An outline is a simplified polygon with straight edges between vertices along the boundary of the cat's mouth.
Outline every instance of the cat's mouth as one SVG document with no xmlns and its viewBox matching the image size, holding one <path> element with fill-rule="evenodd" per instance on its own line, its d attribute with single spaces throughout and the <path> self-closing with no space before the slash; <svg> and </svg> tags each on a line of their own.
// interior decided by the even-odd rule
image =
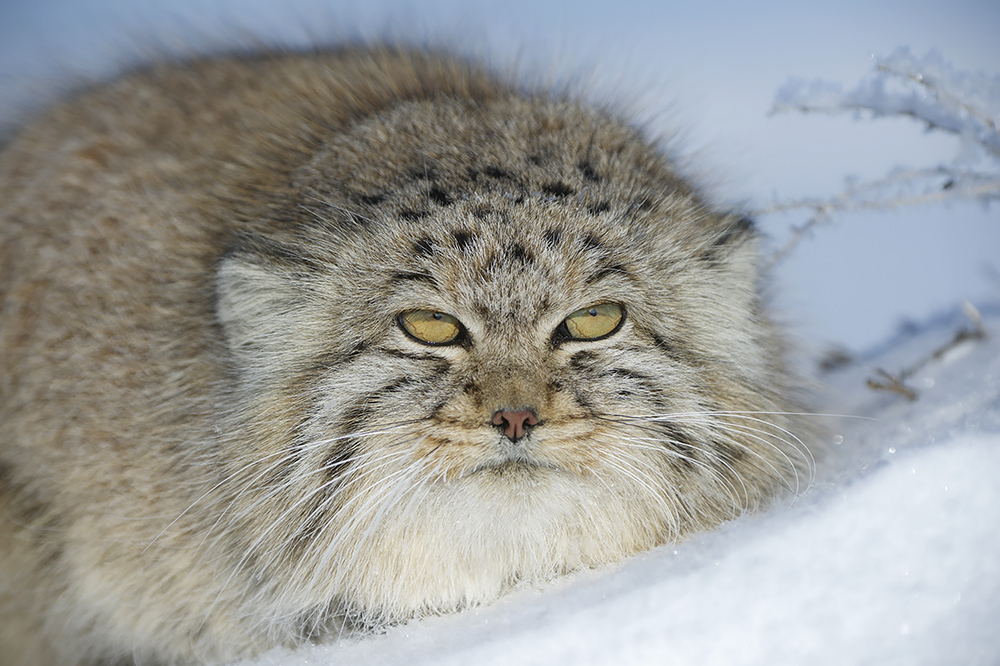
<svg viewBox="0 0 1000 666">
<path fill-rule="evenodd" d="M 484 474 L 500 477 L 518 477 L 522 478 L 529 476 L 533 478 L 537 477 L 540 473 L 560 471 L 558 467 L 537 461 L 513 460 L 507 460 L 497 463 L 489 463 L 478 466 L 471 470 L 468 476 Z"/>
<path fill-rule="evenodd" d="M 548 461 L 542 460 L 520 446 L 506 446 L 499 452 L 471 469 L 467 475 L 490 474 L 499 476 L 512 475 L 522 475 L 529 474 L 536 475 L 543 472 L 557 472 L 562 471 L 560 467 Z"/>
</svg>

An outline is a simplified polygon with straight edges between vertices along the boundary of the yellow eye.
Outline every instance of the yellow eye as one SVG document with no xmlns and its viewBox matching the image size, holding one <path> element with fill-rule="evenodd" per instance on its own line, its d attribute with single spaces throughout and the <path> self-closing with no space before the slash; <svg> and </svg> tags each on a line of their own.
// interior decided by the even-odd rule
<svg viewBox="0 0 1000 666">
<path fill-rule="evenodd" d="M 462 324 L 454 317 L 444 313 L 428 310 L 416 310 L 401 314 L 398 318 L 399 323 L 405 332 L 418 341 L 426 344 L 439 345 L 455 342 L 462 333 Z"/>
<path fill-rule="evenodd" d="M 622 321 L 624 312 L 620 305 L 612 303 L 603 303 L 579 310 L 568 316 L 564 321 L 565 328 L 571 339 L 582 340 L 595 340 L 607 336 L 616 331 Z"/>
</svg>

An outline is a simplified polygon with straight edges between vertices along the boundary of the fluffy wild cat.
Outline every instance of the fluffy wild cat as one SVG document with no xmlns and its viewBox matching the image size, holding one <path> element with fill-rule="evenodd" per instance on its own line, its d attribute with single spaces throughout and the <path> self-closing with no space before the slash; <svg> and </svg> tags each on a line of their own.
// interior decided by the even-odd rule
<svg viewBox="0 0 1000 666">
<path fill-rule="evenodd" d="M 335 630 L 370 627 L 492 600 L 511 586 L 609 562 L 714 526 L 764 504 L 784 487 L 794 488 L 810 466 L 780 340 L 760 302 L 753 225 L 709 205 L 638 131 L 607 113 L 556 96 L 524 91 L 465 62 L 437 54 L 391 49 L 348 49 L 343 51 L 230 57 L 150 67 L 60 104 L 11 138 L 0 154 L 0 647 L 6 664 L 175 664 L 223 662 Z"/>
</svg>

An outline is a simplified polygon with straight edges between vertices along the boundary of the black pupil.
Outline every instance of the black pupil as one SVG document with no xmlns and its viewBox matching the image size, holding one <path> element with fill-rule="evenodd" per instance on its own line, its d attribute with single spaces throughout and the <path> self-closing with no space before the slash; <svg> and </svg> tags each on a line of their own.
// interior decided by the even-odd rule
<svg viewBox="0 0 1000 666">
<path fill-rule="evenodd" d="M 592 308 L 589 310 L 589 314 L 592 316 L 597 316 L 598 312 L 596 309 L 597 308 Z"/>
<path fill-rule="evenodd" d="M 438 312 L 434 312 L 433 315 L 434 319 L 439 320 L 443 319 L 442 318 L 442 314 Z"/>
</svg>

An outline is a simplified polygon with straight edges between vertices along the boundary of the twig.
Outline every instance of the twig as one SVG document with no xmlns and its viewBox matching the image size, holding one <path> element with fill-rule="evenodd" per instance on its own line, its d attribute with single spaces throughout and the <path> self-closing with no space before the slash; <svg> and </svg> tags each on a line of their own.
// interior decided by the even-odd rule
<svg viewBox="0 0 1000 666">
<path fill-rule="evenodd" d="M 933 360 L 939 360 L 949 351 L 970 340 L 984 340 L 989 336 L 983 324 L 981 314 L 972 304 L 966 301 L 962 305 L 963 312 L 972 324 L 971 328 L 964 327 L 957 331 L 951 340 L 913 365 L 895 374 L 890 373 L 880 368 L 875 368 L 874 372 L 881 376 L 885 381 L 881 381 L 871 378 L 867 379 L 867 386 L 874 390 L 882 390 L 897 393 L 912 401 L 918 399 L 918 392 L 905 385 L 905 381 Z"/>
<path fill-rule="evenodd" d="M 875 371 L 887 380 L 883 383 L 871 378 L 867 379 L 867 386 L 874 390 L 883 390 L 899 394 L 914 402 L 918 397 L 918 393 L 904 384 L 902 376 L 896 376 L 876 367 Z"/>
</svg>

